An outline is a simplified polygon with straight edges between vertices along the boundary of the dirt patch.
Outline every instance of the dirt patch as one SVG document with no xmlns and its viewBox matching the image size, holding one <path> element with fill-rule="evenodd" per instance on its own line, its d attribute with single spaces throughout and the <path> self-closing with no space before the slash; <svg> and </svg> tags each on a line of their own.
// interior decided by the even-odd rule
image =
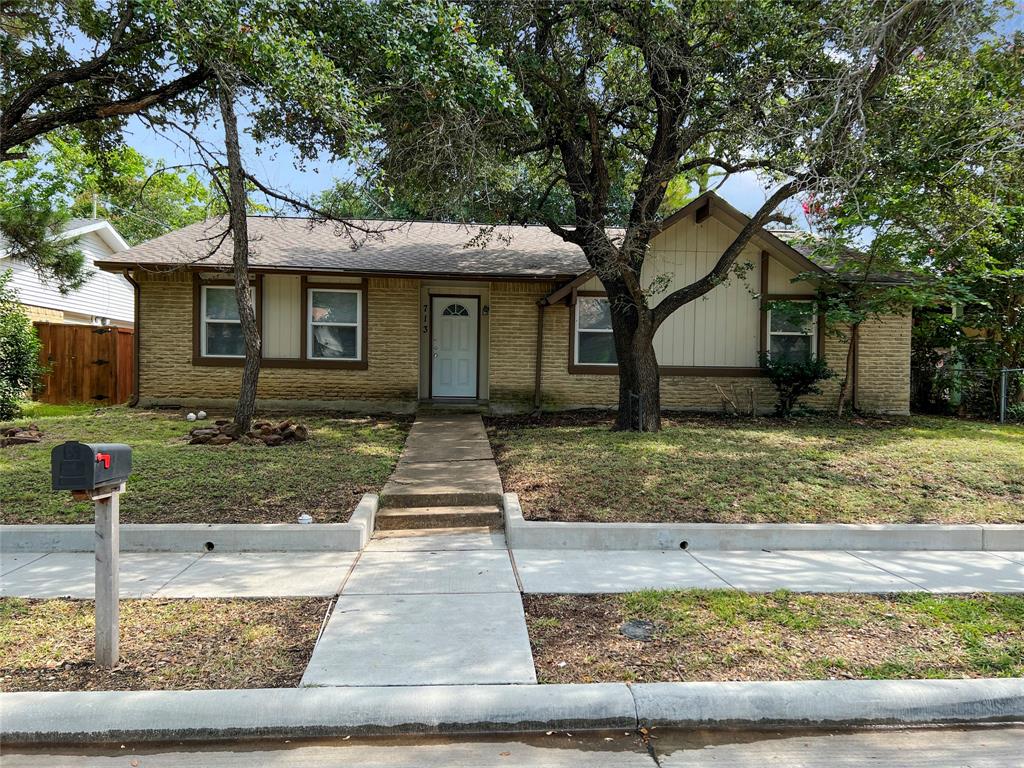
<svg viewBox="0 0 1024 768">
<path fill-rule="evenodd" d="M 94 664 L 94 609 L 92 601 L 0 598 L 0 691 L 33 691 L 190 689 L 296 687 L 307 664 L 329 602 L 323 599 L 195 600 L 133 600 L 121 602 L 120 662 L 114 669 L 101 669 Z"/>
<path fill-rule="evenodd" d="M 987 595 L 940 597 L 928 595 L 797 595 L 781 592 L 770 595 L 748 595 L 726 591 L 683 591 L 589 596 L 523 596 L 539 682 L 547 683 L 638 682 L 828 679 L 1021 676 L 1024 672 L 1024 597 Z M 654 624 L 652 640 L 631 640 L 622 633 L 630 621 Z"/>
</svg>

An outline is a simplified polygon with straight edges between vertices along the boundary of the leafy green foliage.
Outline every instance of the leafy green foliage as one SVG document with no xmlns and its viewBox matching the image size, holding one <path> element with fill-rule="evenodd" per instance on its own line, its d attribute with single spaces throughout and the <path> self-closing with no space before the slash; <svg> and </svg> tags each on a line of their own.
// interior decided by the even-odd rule
<svg viewBox="0 0 1024 768">
<path fill-rule="evenodd" d="M 42 372 L 39 361 L 40 342 L 31 322 L 19 304 L 14 290 L 9 286 L 11 270 L 0 273 L 0 421 L 10 420 L 20 415 L 22 398 L 37 382 Z"/>
<path fill-rule="evenodd" d="M 210 213 L 213 202 L 211 192 L 195 172 L 165 168 L 163 164 L 148 159 L 124 144 L 108 150 L 92 150 L 79 131 L 51 132 L 42 148 L 29 152 L 25 158 L 0 165 L 0 222 L 0 226 L 8 237 L 18 230 L 18 220 L 29 219 L 35 224 L 31 236 L 23 236 L 19 255 L 32 262 L 42 274 L 63 276 L 65 283 L 73 283 L 74 265 L 61 270 L 58 259 L 45 256 L 47 249 L 63 249 L 78 254 L 73 242 L 57 242 L 52 238 L 68 218 L 92 218 L 95 195 L 97 216 L 109 220 L 129 244 L 133 245 L 202 219 Z"/>
<path fill-rule="evenodd" d="M 804 360 L 793 360 L 761 354 L 761 366 L 769 380 L 775 388 L 778 394 L 775 410 L 776 416 L 787 417 L 791 415 L 800 397 L 810 394 L 821 394 L 819 382 L 833 378 L 835 374 L 828 366 L 824 358 L 814 357 Z"/>
</svg>

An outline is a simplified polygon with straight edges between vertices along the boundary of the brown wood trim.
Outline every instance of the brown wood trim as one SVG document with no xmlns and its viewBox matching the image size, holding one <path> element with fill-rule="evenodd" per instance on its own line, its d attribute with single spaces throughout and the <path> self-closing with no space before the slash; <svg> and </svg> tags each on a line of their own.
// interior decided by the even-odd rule
<svg viewBox="0 0 1024 768">
<path fill-rule="evenodd" d="M 261 362 L 261 368 L 269 369 L 276 368 L 303 369 L 365 370 L 369 366 L 363 361 L 340 361 L 306 360 L 295 358 L 264 358 Z M 242 367 L 245 359 L 239 358 L 225 358 L 207 357 L 192 361 L 194 366 L 203 367 Z"/>
<path fill-rule="evenodd" d="M 700 366 L 659 366 L 659 375 L 663 377 L 693 376 L 712 377 L 759 377 L 765 375 L 760 367 Z M 574 375 L 618 375 L 618 365 L 575 364 L 576 307 L 570 307 L 568 373 Z M 605 292 L 589 291 L 580 291 L 579 296 L 605 296 Z"/>
<path fill-rule="evenodd" d="M 768 309 L 767 305 L 768 299 L 769 275 L 770 255 L 768 251 L 762 251 L 760 262 L 760 321 L 758 351 L 759 351 L 759 359 L 768 352 Z"/>
<path fill-rule="evenodd" d="M 436 400 L 452 401 L 463 400 L 472 400 L 479 401 L 481 373 L 480 369 L 482 364 L 481 353 L 482 295 L 476 294 L 468 294 L 428 294 L 429 300 L 428 320 L 429 326 L 427 344 L 428 342 L 428 396 L 431 401 Z M 433 322 L 434 314 L 434 298 L 451 299 L 457 299 L 474 298 L 478 303 L 477 316 L 477 370 L 475 378 L 474 394 L 473 398 L 457 397 L 435 397 L 433 393 L 433 355 L 432 348 L 434 328 Z"/>
<path fill-rule="evenodd" d="M 764 375 L 763 369 L 756 367 L 702 366 L 659 366 L 659 375 L 666 378 L 671 377 L 740 377 L 745 378 L 760 377 Z M 570 365 L 568 373 L 576 375 L 599 375 L 618 376 L 618 365 Z"/>
<path fill-rule="evenodd" d="M 300 368 L 316 368 L 346 370 L 367 370 L 368 364 L 368 282 L 365 278 L 358 283 L 308 282 L 306 274 L 302 274 L 300 279 L 302 321 L 300 328 L 300 356 L 291 367 Z M 309 297 L 309 289 L 328 289 L 357 290 L 361 292 L 361 354 L 358 360 L 337 360 L 313 359 L 308 357 Z"/>
<path fill-rule="evenodd" d="M 577 296 L 588 297 L 607 297 L 607 293 L 608 292 L 604 291 L 579 290 L 575 292 Z"/>
<path fill-rule="evenodd" d="M 803 302 L 808 301 L 815 301 L 819 297 L 815 294 L 766 294 L 765 297 L 766 303 L 770 302 L 791 301 Z"/>
<path fill-rule="evenodd" d="M 711 216 L 711 198 L 709 198 L 695 211 L 695 223 L 700 224 Z"/>
<path fill-rule="evenodd" d="M 545 275 L 523 274 L 518 275 L 479 273 L 401 272 L 297 269 L 293 268 L 250 267 L 250 272 L 254 275 L 260 274 L 273 275 L 304 275 L 322 277 L 349 277 L 365 279 L 371 278 L 479 282 L 524 282 L 528 283 L 547 282 L 559 282 L 576 279 L 579 275 L 574 273 Z M 231 269 L 230 265 L 196 264 L 163 264 L 98 261 L 94 264 L 102 270 L 120 272 L 127 268 L 136 268 L 159 273 L 186 271 L 195 273 L 212 272 L 230 273 Z"/>
<path fill-rule="evenodd" d="M 192 365 L 206 365 L 241 366 L 244 362 L 244 358 L 218 357 L 214 356 L 206 357 L 202 355 L 201 335 L 202 329 L 201 306 L 202 286 L 234 286 L 233 279 L 202 280 L 197 271 L 193 276 L 192 319 L 193 330 L 192 339 Z M 251 280 L 255 292 L 254 303 L 254 310 L 256 317 L 258 330 L 262 340 L 262 298 L 260 281 L 254 276 Z"/>
</svg>

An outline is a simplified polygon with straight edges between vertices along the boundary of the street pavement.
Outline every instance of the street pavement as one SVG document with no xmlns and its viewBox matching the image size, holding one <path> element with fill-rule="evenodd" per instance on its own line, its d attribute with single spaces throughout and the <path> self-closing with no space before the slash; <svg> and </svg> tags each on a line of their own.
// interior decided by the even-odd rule
<svg viewBox="0 0 1024 768">
<path fill-rule="evenodd" d="M 3 768 L 35 768 L 58 765 L 70 768 L 249 768 L 254 765 L 281 768 L 340 768 L 345 765 L 366 768 L 603 768 L 763 768 L 772 764 L 789 768 L 852 768 L 866 766 L 884 768 L 1012 768 L 1024 765 L 1024 726 L 992 726 L 981 728 L 878 729 L 854 731 L 716 731 L 654 732 L 646 744 L 633 733 L 617 732 L 461 739 L 426 737 L 414 739 L 354 739 L 342 742 L 267 742 L 161 747 L 136 750 L 130 745 L 85 750 L 48 748 L 4 750 Z"/>
</svg>

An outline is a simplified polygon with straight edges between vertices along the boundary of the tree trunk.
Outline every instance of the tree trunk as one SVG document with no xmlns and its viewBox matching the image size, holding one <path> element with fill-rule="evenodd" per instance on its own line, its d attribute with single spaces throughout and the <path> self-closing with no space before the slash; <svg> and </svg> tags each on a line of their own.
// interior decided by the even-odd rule
<svg viewBox="0 0 1024 768">
<path fill-rule="evenodd" d="M 247 229 L 247 195 L 245 185 L 245 175 L 240 153 L 236 115 L 231 94 L 222 80 L 218 87 L 221 116 L 224 124 L 225 146 L 228 169 L 228 198 L 229 221 L 233 245 L 232 263 L 235 292 L 239 310 L 240 323 L 245 343 L 245 358 L 239 395 L 234 414 L 235 429 L 240 435 L 250 430 L 255 411 L 257 389 L 261 360 L 261 341 L 254 311 L 250 288 L 248 234 Z"/>
<path fill-rule="evenodd" d="M 858 342 L 860 322 L 852 324 L 850 330 L 850 339 L 846 356 L 844 377 L 841 383 L 837 406 L 837 415 L 842 416 L 849 398 L 851 384 L 854 380 L 855 374 L 856 347 Z"/>
<path fill-rule="evenodd" d="M 636 308 L 627 292 L 619 292 L 613 288 L 608 291 L 618 366 L 619 388 L 618 411 L 615 426 L 615 430 L 657 432 L 661 430 L 660 407 L 660 376 L 653 341 L 655 331 L 650 311 L 646 308 Z"/>
</svg>

